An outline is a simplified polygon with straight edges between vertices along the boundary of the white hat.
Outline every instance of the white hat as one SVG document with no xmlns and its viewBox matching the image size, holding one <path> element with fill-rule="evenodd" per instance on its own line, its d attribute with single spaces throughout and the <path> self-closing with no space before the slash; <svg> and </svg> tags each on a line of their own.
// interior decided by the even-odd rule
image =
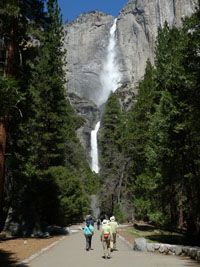
<svg viewBox="0 0 200 267">
<path fill-rule="evenodd" d="M 111 218 L 110 216 L 110 221 L 114 222 L 115 221 L 115 217 L 113 215 Z"/>
<path fill-rule="evenodd" d="M 107 225 L 108 223 L 106 219 L 104 219 L 102 223 L 102 225 Z"/>
</svg>

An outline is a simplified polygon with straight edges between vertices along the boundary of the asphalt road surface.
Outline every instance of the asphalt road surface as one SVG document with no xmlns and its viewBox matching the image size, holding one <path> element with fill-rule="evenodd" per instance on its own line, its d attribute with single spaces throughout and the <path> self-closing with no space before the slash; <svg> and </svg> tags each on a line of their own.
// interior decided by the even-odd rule
<svg viewBox="0 0 200 267">
<path fill-rule="evenodd" d="M 33 267 L 100 267 L 104 266 L 115 267 L 176 267 L 181 266 L 185 267 L 194 266 L 200 266 L 199 264 L 183 257 L 170 256 L 147 252 L 147 253 L 133 251 L 124 241 L 117 237 L 117 247 L 118 251 L 111 252 L 111 259 L 106 260 L 102 258 L 103 254 L 103 250 L 102 245 L 100 241 L 100 232 L 95 229 L 95 233 L 92 240 L 92 246 L 93 250 L 87 251 L 85 249 L 85 238 L 83 235 L 83 230 L 68 236 L 53 247 L 38 257 L 28 264 L 28 266 Z"/>
</svg>

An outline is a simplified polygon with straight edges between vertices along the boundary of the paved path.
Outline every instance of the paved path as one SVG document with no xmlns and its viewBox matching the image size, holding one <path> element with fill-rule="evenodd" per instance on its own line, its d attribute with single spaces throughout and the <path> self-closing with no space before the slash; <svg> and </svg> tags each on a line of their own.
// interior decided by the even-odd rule
<svg viewBox="0 0 200 267">
<path fill-rule="evenodd" d="M 61 241 L 55 246 L 28 264 L 29 267 L 100 267 L 104 266 L 115 267 L 159 267 L 200 266 L 192 261 L 186 259 L 182 257 L 170 256 L 165 256 L 160 254 L 150 253 L 135 252 L 124 242 L 119 238 L 117 240 L 117 244 L 118 250 L 111 253 L 112 258 L 107 260 L 102 258 L 103 252 L 102 245 L 100 241 L 100 235 L 99 231 L 95 230 L 95 235 L 93 236 L 92 245 L 93 250 L 89 251 L 85 251 L 85 239 L 82 231 L 78 232 L 66 237 L 65 239 Z"/>
</svg>

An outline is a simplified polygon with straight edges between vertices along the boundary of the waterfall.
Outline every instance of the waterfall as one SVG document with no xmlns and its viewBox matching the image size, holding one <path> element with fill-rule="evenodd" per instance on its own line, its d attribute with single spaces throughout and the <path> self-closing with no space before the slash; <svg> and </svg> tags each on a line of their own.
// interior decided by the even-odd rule
<svg viewBox="0 0 200 267">
<path fill-rule="evenodd" d="M 91 156 L 92 160 L 91 167 L 92 171 L 95 171 L 97 173 L 99 172 L 98 157 L 98 148 L 97 139 L 97 135 L 100 125 L 100 120 L 96 125 L 94 130 L 91 131 Z"/>
<path fill-rule="evenodd" d="M 100 95 L 98 104 L 100 105 L 106 102 L 108 98 L 111 91 L 115 91 L 120 85 L 121 76 L 116 59 L 117 55 L 116 50 L 116 41 L 115 34 L 116 36 L 117 19 L 115 19 L 110 31 L 109 43 L 107 49 L 107 53 L 105 61 L 103 64 L 103 68 L 101 73 L 100 75 L 100 79 L 102 87 L 101 95 Z"/>
<path fill-rule="evenodd" d="M 103 63 L 103 68 L 101 73 L 100 74 L 100 79 L 102 87 L 101 94 L 99 97 L 98 106 L 104 104 L 107 100 L 111 91 L 115 91 L 120 85 L 121 76 L 116 60 L 117 53 L 116 52 L 116 41 L 115 34 L 116 36 L 117 19 L 115 19 L 110 31 L 109 41 L 106 54 L 105 60 Z M 91 159 L 92 157 L 91 169 L 97 173 L 99 172 L 98 156 L 98 152 L 97 135 L 100 125 L 100 122 L 98 122 L 95 127 L 95 128 L 91 133 Z"/>
</svg>

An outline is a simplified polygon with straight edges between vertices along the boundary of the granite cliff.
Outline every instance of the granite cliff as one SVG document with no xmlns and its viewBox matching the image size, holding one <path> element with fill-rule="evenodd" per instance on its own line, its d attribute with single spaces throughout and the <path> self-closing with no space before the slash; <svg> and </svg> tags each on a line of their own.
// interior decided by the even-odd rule
<svg viewBox="0 0 200 267">
<path fill-rule="evenodd" d="M 85 127 L 80 128 L 78 134 L 87 152 L 90 148 L 90 137 L 89 133 L 99 119 L 100 114 L 96 112 L 98 103 L 102 91 L 101 76 L 106 56 L 109 39 L 109 32 L 114 21 L 114 17 L 99 11 L 94 11 L 80 15 L 74 22 L 64 24 L 65 37 L 64 40 L 64 46 L 67 51 L 67 60 L 68 64 L 66 74 L 68 82 L 67 87 L 68 92 L 76 94 L 79 98 L 80 104 L 76 101 L 75 109 L 80 116 L 80 110 L 83 105 L 81 98 L 88 99 L 90 110 L 94 109 L 97 115 L 91 119 L 91 112 L 87 113 L 84 105 L 84 117 L 86 121 Z M 149 57 L 153 64 L 154 58 L 155 43 L 158 27 L 162 27 L 166 20 L 170 26 L 181 26 L 181 21 L 183 17 L 191 15 L 195 10 L 195 5 L 197 0 L 137 0 L 130 0 L 120 12 L 117 19 L 116 40 L 116 53 L 115 64 L 117 64 L 120 72 L 121 80 L 119 86 L 121 91 L 128 88 L 134 88 L 136 84 L 143 76 L 146 64 Z M 138 93 L 135 89 L 133 94 Z M 124 83 L 129 86 L 123 86 Z M 89 118 L 86 119 L 88 113 Z"/>
<path fill-rule="evenodd" d="M 124 80 L 128 81 L 134 85 L 140 80 L 144 73 L 147 59 L 149 58 L 153 63 L 155 47 L 155 43 L 158 27 L 162 27 L 166 20 L 170 27 L 175 26 L 180 28 L 182 18 L 189 16 L 195 11 L 196 0 L 151 0 L 147 1 L 143 0 L 130 0 L 120 12 L 118 18 L 117 39 L 121 60 L 121 70 L 123 73 Z"/>
</svg>

